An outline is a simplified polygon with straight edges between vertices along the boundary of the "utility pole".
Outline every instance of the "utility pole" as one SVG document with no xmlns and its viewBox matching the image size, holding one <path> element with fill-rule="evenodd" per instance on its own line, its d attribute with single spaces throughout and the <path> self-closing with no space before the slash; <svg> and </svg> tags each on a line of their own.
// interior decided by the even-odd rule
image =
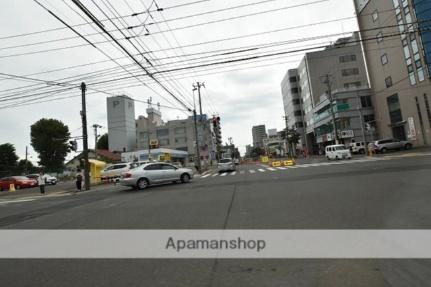
<svg viewBox="0 0 431 287">
<path fill-rule="evenodd" d="M 332 120 L 334 133 L 335 135 L 335 144 L 339 144 L 339 140 L 338 131 L 336 126 L 335 115 L 333 108 L 333 103 L 334 101 L 332 95 L 332 83 L 330 79 L 330 75 L 328 74 L 327 73 L 324 77 L 323 83 L 326 84 L 328 89 L 327 94 L 328 98 L 330 102 L 330 109 Z"/>
<path fill-rule="evenodd" d="M 196 109 L 193 110 L 194 124 L 195 133 L 196 149 L 196 155 L 195 160 L 197 160 L 196 164 L 199 173 L 201 172 L 201 168 L 200 151 L 198 137 L 197 120 L 197 118 Z"/>
<path fill-rule="evenodd" d="M 81 87 L 82 105 L 81 116 L 82 120 L 83 138 L 83 145 L 84 167 L 85 190 L 89 190 L 90 188 L 90 177 L 89 166 L 88 145 L 88 137 L 87 128 L 86 107 L 86 84 L 83 82 L 80 87 Z"/>
<path fill-rule="evenodd" d="M 25 153 L 25 163 L 24 170 L 25 174 L 28 174 L 28 161 L 27 163 L 28 157 L 28 146 L 26 146 Z"/>
<path fill-rule="evenodd" d="M 197 90 L 198 92 L 198 97 L 199 103 L 200 115 L 202 119 L 202 108 L 201 93 L 200 91 L 201 87 L 205 87 L 205 84 L 203 83 L 198 82 L 195 84 L 193 84 L 193 88 L 195 88 L 192 90 Z"/>
<path fill-rule="evenodd" d="M 283 117 L 285 121 L 285 146 L 287 153 L 290 156 L 288 157 L 292 157 L 291 152 L 291 150 L 290 145 L 288 141 L 288 118 L 289 120 L 288 116 L 285 116 Z"/>
<path fill-rule="evenodd" d="M 95 140 L 95 149 L 94 147 L 95 153 L 95 157 L 97 160 L 98 155 L 97 157 L 97 145 L 98 137 L 99 139 L 100 135 L 98 135 L 98 128 L 102 128 L 103 127 L 97 124 L 95 124 L 92 126 L 94 130 Z"/>
</svg>

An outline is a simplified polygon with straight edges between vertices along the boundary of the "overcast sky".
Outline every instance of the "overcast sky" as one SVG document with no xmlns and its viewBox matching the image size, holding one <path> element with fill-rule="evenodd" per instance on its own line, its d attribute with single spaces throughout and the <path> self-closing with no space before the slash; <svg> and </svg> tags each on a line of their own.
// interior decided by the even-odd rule
<svg viewBox="0 0 431 287">
<path fill-rule="evenodd" d="M 247 57 L 253 54 L 295 50 L 313 44 L 327 44 L 338 37 L 328 35 L 357 30 L 352 0 L 275 0 L 264 3 L 178 20 L 174 18 L 263 1 L 259 0 L 240 0 L 232 1 L 210 0 L 204 2 L 151 13 L 152 18 L 144 14 L 139 17 L 126 17 L 124 25 L 154 24 L 146 26 L 151 35 L 145 36 L 143 26 L 133 29 L 142 41 L 134 45 L 152 51 L 163 50 L 146 55 L 160 72 L 177 67 L 189 66 L 211 60 L 220 61 L 235 57 Z M 230 136 L 243 152 L 245 145 L 252 143 L 252 125 L 265 124 L 267 128 L 283 129 L 283 109 L 280 82 L 288 69 L 296 68 L 305 52 L 294 54 L 202 68 L 193 72 L 189 70 L 168 74 L 156 75 L 172 92 L 188 102 L 189 107 L 193 103 L 192 82 L 205 82 L 203 109 L 208 114 L 218 113 L 221 118 L 223 141 Z M 26 75 L 83 64 L 107 60 L 103 63 L 30 76 L 39 79 L 63 82 L 59 79 L 117 67 L 109 77 L 116 78 L 130 76 L 100 51 L 89 45 L 79 47 L 26 55 L 16 55 L 30 52 L 86 44 L 85 40 L 79 38 L 23 47 L 10 48 L 14 46 L 77 36 L 68 29 L 11 38 L 4 37 L 65 26 L 31 0 L 0 1 L 0 73 Z M 20 157 L 24 157 L 26 145 L 30 146 L 30 125 L 41 118 L 53 118 L 61 120 L 68 126 L 74 137 L 82 134 L 80 114 L 81 106 L 78 88 L 57 94 L 48 94 L 40 101 L 62 96 L 71 98 L 0 110 L 0 143 L 10 142 L 14 144 Z M 92 87 L 91 83 L 108 77 L 87 79 L 89 89 L 108 90 L 115 94 L 124 93 L 136 99 L 146 101 L 150 96 L 154 102 L 177 107 L 181 106 L 154 83 L 150 84 L 155 93 L 134 78 Z M 154 11 L 155 5 L 164 8 L 197 0 L 156 0 L 122 0 L 110 1 L 113 7 L 105 6 L 106 0 L 93 0 L 112 18 L 115 9 L 121 15 L 129 15 L 133 12 L 140 12 L 149 7 Z M 106 94 L 89 91 L 87 107 L 88 113 L 88 125 L 99 124 L 105 127 L 101 132 L 106 132 Z M 69 0 L 39 0 L 70 25 L 85 22 L 82 11 L 79 16 L 77 7 Z M 205 56 L 217 54 L 213 51 L 301 39 L 316 36 L 326 36 L 310 42 L 298 41 L 292 44 L 228 55 L 198 59 L 202 54 L 184 58 L 180 55 L 208 52 Z M 44 97 L 43 92 L 64 87 L 44 88 L 45 84 L 37 85 L 32 93 L 14 95 L 3 90 L 36 84 L 28 81 L 4 79 L 0 81 L 0 97 L 29 95 L 35 97 Z M 188 28 L 181 27 L 276 9 L 280 10 L 257 15 Z M 124 56 L 109 42 L 95 45 L 112 58 Z M 187 117 L 182 111 L 162 108 L 164 121 Z M 91 0 L 81 0 L 99 19 L 105 18 Z M 99 32 L 95 26 L 77 26 L 77 30 L 82 34 Z M 136 116 L 145 114 L 146 104 L 136 102 Z M 350 18 L 346 20 L 298 28 L 291 28 L 341 18 Z M 241 36 L 233 40 L 191 46 L 193 44 Z M 106 40 L 100 35 L 86 37 L 94 43 Z M 121 41 L 134 55 L 137 51 L 125 40 Z M 130 59 L 123 58 L 116 61 L 122 65 L 131 65 Z M 31 161 L 37 161 L 37 156 L 30 147 Z M 135 65 L 129 69 L 136 74 L 142 74 Z M 126 88 L 117 88 L 120 84 L 141 86 Z M 94 146 L 93 134 L 90 128 L 90 147 Z M 113 29 L 112 23 L 104 22 L 107 29 Z M 179 46 L 190 46 L 181 49 L 164 50 Z M 5 102 L 0 100 L 2 106 L 16 102 Z M 117 39 L 123 36 L 118 32 L 114 32 Z M 266 33 L 281 28 L 280 32 Z M 148 77 L 142 80 L 149 83 Z M 246 37 L 256 33 L 260 35 Z M 174 83 L 172 77 L 177 79 Z"/>
</svg>

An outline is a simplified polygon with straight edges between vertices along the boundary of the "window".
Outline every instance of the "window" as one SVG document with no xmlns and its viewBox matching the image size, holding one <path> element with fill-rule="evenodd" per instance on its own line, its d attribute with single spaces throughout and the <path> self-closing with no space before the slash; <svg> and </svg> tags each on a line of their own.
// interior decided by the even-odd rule
<svg viewBox="0 0 431 287">
<path fill-rule="evenodd" d="M 163 136 L 167 136 L 169 134 L 169 130 L 167 129 L 160 129 L 156 131 L 157 137 Z"/>
<path fill-rule="evenodd" d="M 351 68 L 349 69 L 343 69 L 342 72 L 342 76 L 347 76 L 358 75 L 359 73 L 359 69 L 357 68 Z"/>
<path fill-rule="evenodd" d="M 398 8 L 399 7 L 399 3 L 398 0 L 393 0 L 394 8 Z"/>
<path fill-rule="evenodd" d="M 363 108 L 372 107 L 372 105 L 371 96 L 363 96 L 360 98 L 361 104 L 361 105 Z"/>
<path fill-rule="evenodd" d="M 161 146 L 165 146 L 169 145 L 169 139 L 159 139 L 159 145 Z"/>
<path fill-rule="evenodd" d="M 386 87 L 387 88 L 392 87 L 392 77 L 390 76 L 385 79 Z"/>
<path fill-rule="evenodd" d="M 186 128 L 184 127 L 177 127 L 179 128 L 175 128 L 174 131 L 175 134 L 185 134 L 186 132 Z"/>
<path fill-rule="evenodd" d="M 413 65 L 411 64 L 407 66 L 408 72 L 411 73 L 414 71 Z"/>
<path fill-rule="evenodd" d="M 292 88 L 291 91 L 291 93 L 298 93 L 299 91 L 299 89 L 297 88 Z"/>
<path fill-rule="evenodd" d="M 148 166 L 144 167 L 144 170 L 150 171 L 153 170 L 161 170 L 161 164 L 149 164 L 151 165 L 146 165 Z"/>
<path fill-rule="evenodd" d="M 296 83 L 297 81 L 297 77 L 295 76 L 289 78 L 290 83 Z"/>
<path fill-rule="evenodd" d="M 347 55 L 341 56 L 339 57 L 339 61 L 340 63 L 353 62 L 357 60 L 355 59 L 357 59 L 355 54 L 351 54 L 353 55 Z"/>
<path fill-rule="evenodd" d="M 375 10 L 372 15 L 373 22 L 376 22 L 378 19 L 379 15 L 377 10 Z"/>
<path fill-rule="evenodd" d="M 381 59 L 382 65 L 386 65 L 388 63 L 388 59 L 387 54 L 385 54 L 381 56 Z"/>
<path fill-rule="evenodd" d="M 377 43 L 379 43 L 383 41 L 383 36 L 382 32 L 379 32 L 376 37 L 377 41 Z"/>
<path fill-rule="evenodd" d="M 184 137 L 180 137 L 182 138 L 175 138 L 175 143 L 179 144 L 184 143 L 186 143 L 186 138 Z"/>
<path fill-rule="evenodd" d="M 408 46 L 409 45 L 405 46 L 404 47 L 404 51 L 405 59 L 409 59 L 410 57 L 410 50 Z"/>
<path fill-rule="evenodd" d="M 301 103 L 300 99 L 296 99 L 292 100 L 293 105 L 300 105 Z"/>
<path fill-rule="evenodd" d="M 363 118 L 365 123 L 372 123 L 376 120 L 375 119 L 374 115 L 364 115 L 364 116 Z"/>
<path fill-rule="evenodd" d="M 349 88 L 356 88 L 361 86 L 361 82 L 359 80 L 358 82 L 354 82 L 346 83 L 344 84 L 344 88 L 348 89 Z"/>
<path fill-rule="evenodd" d="M 411 41 L 411 42 L 413 54 L 415 54 L 419 52 L 417 41 L 416 39 L 414 40 Z"/>
<path fill-rule="evenodd" d="M 388 97 L 387 100 L 388 109 L 391 123 L 397 123 L 402 121 L 402 117 L 400 105 L 399 101 L 398 94 L 394 94 L 394 95 Z"/>
<path fill-rule="evenodd" d="M 303 128 L 304 126 L 303 122 L 297 122 L 295 125 L 296 128 Z"/>
<path fill-rule="evenodd" d="M 174 166 L 167 164 L 161 164 L 161 169 L 164 170 L 175 170 L 176 168 Z"/>
<path fill-rule="evenodd" d="M 419 81 L 421 82 L 425 80 L 425 77 L 424 70 L 422 67 L 417 69 L 418 77 Z"/>
<path fill-rule="evenodd" d="M 415 85 L 417 82 L 416 83 L 416 78 L 414 72 L 411 72 L 409 75 L 409 77 L 411 85 Z"/>
<path fill-rule="evenodd" d="M 296 111 L 294 112 L 294 116 L 302 116 L 302 112 L 299 110 L 300 111 Z"/>
</svg>

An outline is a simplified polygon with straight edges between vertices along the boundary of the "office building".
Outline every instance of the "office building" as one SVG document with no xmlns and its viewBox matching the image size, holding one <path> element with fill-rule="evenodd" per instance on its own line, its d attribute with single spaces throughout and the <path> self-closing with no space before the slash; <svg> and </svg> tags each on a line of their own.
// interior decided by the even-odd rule
<svg viewBox="0 0 431 287">
<path fill-rule="evenodd" d="M 134 100 L 126 96 L 107 97 L 107 114 L 108 130 L 109 150 L 115 152 L 120 152 L 133 151 L 136 147 L 136 137 L 135 114 Z"/>
<path fill-rule="evenodd" d="M 267 138 L 266 129 L 265 125 L 260 125 L 256 126 L 253 126 L 252 130 L 253 144 L 254 147 L 259 147 L 263 148 L 264 147 L 263 140 Z"/>
</svg>

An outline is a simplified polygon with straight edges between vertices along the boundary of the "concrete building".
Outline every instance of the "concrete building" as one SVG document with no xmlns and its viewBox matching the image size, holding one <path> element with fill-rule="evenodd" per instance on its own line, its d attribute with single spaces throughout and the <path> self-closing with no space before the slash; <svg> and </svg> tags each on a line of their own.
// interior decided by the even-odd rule
<svg viewBox="0 0 431 287">
<path fill-rule="evenodd" d="M 364 50 L 371 86 L 374 92 L 373 103 L 375 110 L 375 119 L 378 132 L 380 138 L 394 137 L 400 139 L 408 139 L 418 146 L 431 144 L 431 90 L 430 86 L 431 52 L 431 21 L 431 1 L 395 0 L 354 0 L 364 46 Z"/>
<path fill-rule="evenodd" d="M 298 69 L 292 69 L 288 70 L 285 76 L 282 81 L 281 86 L 283 102 L 285 115 L 287 118 L 287 124 L 289 128 L 294 128 L 301 137 L 299 145 L 305 147 L 305 141 L 304 118 L 304 113 L 302 107 L 299 85 L 299 78 Z"/>
<path fill-rule="evenodd" d="M 253 126 L 252 130 L 253 142 L 253 146 L 255 147 L 259 147 L 263 148 L 264 144 L 263 145 L 263 140 L 267 138 L 266 129 L 265 125 L 260 125 L 256 126 Z"/>
<path fill-rule="evenodd" d="M 328 74 L 332 90 L 350 89 L 351 90 L 368 88 L 368 78 L 358 33 L 354 33 L 351 37 L 341 38 L 331 45 L 320 51 L 308 53 L 305 55 L 298 68 L 300 93 L 302 100 L 303 116 L 305 124 L 306 141 L 304 146 L 306 146 L 309 152 L 317 153 L 318 147 L 315 135 L 314 108 L 321 100 L 321 96 L 325 94 L 328 90 L 328 85 L 323 81 Z"/>
<path fill-rule="evenodd" d="M 268 129 L 268 130 L 267 134 L 269 138 L 272 137 L 277 136 L 277 129 Z"/>
<path fill-rule="evenodd" d="M 126 96 L 107 97 L 107 118 L 108 128 L 109 150 L 122 152 L 135 150 L 136 146 L 136 137 L 135 114 L 134 100 Z"/>
<path fill-rule="evenodd" d="M 140 115 L 136 121 L 137 147 L 138 150 L 146 150 L 151 145 L 163 148 L 188 152 L 191 158 L 188 160 L 193 161 L 196 154 L 194 118 L 190 117 L 186 119 L 175 120 L 163 122 L 161 118 L 161 112 L 153 108 L 147 108 L 147 117 Z M 213 138 L 211 128 L 211 121 L 207 119 L 207 115 L 197 116 L 198 138 L 200 149 L 200 156 L 203 164 L 208 163 L 215 158 L 215 148 L 213 144 Z"/>
<path fill-rule="evenodd" d="M 339 143 L 347 145 L 354 141 L 358 142 L 364 140 L 369 142 L 375 139 L 376 135 L 374 131 L 365 129 L 366 123 L 374 123 L 374 113 L 372 105 L 372 91 L 368 88 L 361 89 L 353 88 L 345 88 L 333 91 L 333 95 L 334 101 L 332 107 L 334 114 L 338 135 Z M 325 146 L 331 144 L 335 144 L 335 136 L 332 118 L 330 101 L 326 95 L 322 95 L 320 100 L 313 109 L 314 117 L 314 133 L 319 150 L 323 151 Z"/>
</svg>

